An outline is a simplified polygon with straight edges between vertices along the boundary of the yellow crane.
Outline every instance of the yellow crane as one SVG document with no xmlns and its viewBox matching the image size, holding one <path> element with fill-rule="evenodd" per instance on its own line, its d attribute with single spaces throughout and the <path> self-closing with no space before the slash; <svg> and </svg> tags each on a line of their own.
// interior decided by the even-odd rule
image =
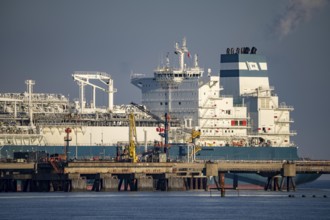
<svg viewBox="0 0 330 220">
<path fill-rule="evenodd" d="M 190 135 L 190 139 L 189 137 L 186 141 L 191 143 L 196 144 L 196 139 L 200 138 L 201 134 L 201 131 L 199 130 L 192 129 L 191 131 L 190 129 L 188 130 L 188 129 L 186 130 L 188 134 L 189 131 L 191 136 Z"/>
<path fill-rule="evenodd" d="M 138 160 L 138 158 L 136 154 L 136 149 L 137 137 L 135 121 L 134 113 L 130 113 L 129 116 L 129 151 L 129 155 L 132 160 L 133 163 L 136 163 Z"/>
<path fill-rule="evenodd" d="M 190 140 L 193 145 L 194 143 L 194 146 L 192 150 L 190 155 L 189 156 L 193 158 L 196 154 L 197 152 L 201 151 L 202 148 L 200 146 L 196 145 L 196 139 L 200 138 L 201 134 L 201 131 L 199 130 L 192 129 L 191 133 L 191 137 Z"/>
<path fill-rule="evenodd" d="M 198 138 L 200 138 L 201 132 L 202 131 L 198 130 L 192 129 L 191 136 L 192 142 L 195 143 L 195 139 Z"/>
</svg>

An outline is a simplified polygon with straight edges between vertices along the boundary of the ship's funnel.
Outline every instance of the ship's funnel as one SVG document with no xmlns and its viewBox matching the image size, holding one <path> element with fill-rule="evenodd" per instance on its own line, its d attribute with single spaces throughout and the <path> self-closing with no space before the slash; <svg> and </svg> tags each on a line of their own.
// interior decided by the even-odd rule
<svg viewBox="0 0 330 220">
<path fill-rule="evenodd" d="M 221 59 L 220 70 L 221 84 L 224 88 L 222 94 L 227 95 L 233 95 L 235 99 L 239 98 L 240 96 L 255 92 L 257 88 L 269 89 L 269 83 L 266 58 L 262 56 L 255 54 L 256 50 L 257 49 L 253 49 L 253 53 L 230 53 L 233 50 L 227 49 L 227 54 L 222 54 Z"/>
</svg>

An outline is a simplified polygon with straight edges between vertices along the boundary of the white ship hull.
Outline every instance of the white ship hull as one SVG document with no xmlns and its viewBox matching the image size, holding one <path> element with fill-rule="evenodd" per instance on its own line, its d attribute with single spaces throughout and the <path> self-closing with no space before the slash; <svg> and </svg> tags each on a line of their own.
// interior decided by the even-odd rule
<svg viewBox="0 0 330 220">
<path fill-rule="evenodd" d="M 66 136 L 65 129 L 69 127 L 72 129 L 72 133 L 70 133 L 71 140 L 70 145 L 75 146 L 99 146 L 104 145 L 111 146 L 115 146 L 119 144 L 127 144 L 129 139 L 128 134 L 130 129 L 126 126 L 110 126 L 106 127 L 90 126 L 63 126 L 57 125 L 55 126 L 40 126 L 39 130 L 40 130 L 39 134 L 0 134 L 0 145 L 20 145 L 27 146 L 31 145 L 44 146 L 62 146 L 65 144 L 64 137 Z M 152 145 L 156 141 L 160 142 L 162 138 L 157 130 L 157 127 L 137 127 L 137 138 L 140 144 L 144 145 L 145 144 Z"/>
</svg>

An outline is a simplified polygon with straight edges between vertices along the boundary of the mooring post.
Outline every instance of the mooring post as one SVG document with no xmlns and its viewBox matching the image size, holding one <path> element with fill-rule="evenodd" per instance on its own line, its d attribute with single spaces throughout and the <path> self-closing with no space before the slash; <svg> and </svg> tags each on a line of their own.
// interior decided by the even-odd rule
<svg viewBox="0 0 330 220">
<path fill-rule="evenodd" d="M 238 187 L 238 176 L 235 174 L 234 173 L 233 180 L 233 189 L 235 189 L 235 191 Z"/>
<path fill-rule="evenodd" d="M 293 190 L 295 190 L 295 187 L 294 178 L 296 175 L 296 164 L 292 162 L 293 163 L 288 162 L 283 164 L 282 173 L 282 179 L 286 178 L 287 186 L 287 191 L 289 192 L 291 188 L 290 185 L 291 185 Z M 283 182 L 283 180 L 281 184 L 282 186 Z"/>
<path fill-rule="evenodd" d="M 290 177 L 289 176 L 285 177 L 287 178 L 287 192 L 291 191 L 290 190 Z"/>
<path fill-rule="evenodd" d="M 219 174 L 218 169 L 218 165 L 217 163 L 213 163 L 209 162 L 205 164 L 206 171 L 206 175 L 208 178 L 213 177 L 214 181 L 217 186 L 218 190 L 219 188 L 217 181 L 217 178 L 216 178 Z M 206 183 L 206 187 L 208 190 L 208 187 Z M 207 179 L 206 182 L 207 184 Z"/>
<path fill-rule="evenodd" d="M 219 172 L 219 177 L 220 187 L 221 193 L 221 197 L 225 197 L 225 174 L 223 172 Z"/>
<path fill-rule="evenodd" d="M 265 185 L 264 190 L 267 191 L 268 191 L 271 185 L 271 177 L 267 177 L 267 183 Z"/>
</svg>

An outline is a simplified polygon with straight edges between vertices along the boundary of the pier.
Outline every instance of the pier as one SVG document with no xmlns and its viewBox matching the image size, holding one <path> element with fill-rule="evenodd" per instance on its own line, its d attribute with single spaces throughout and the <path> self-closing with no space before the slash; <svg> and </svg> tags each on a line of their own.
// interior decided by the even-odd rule
<svg viewBox="0 0 330 220">
<path fill-rule="evenodd" d="M 71 162 L 57 161 L 31 162 L 4 162 L 0 163 L 0 192 L 15 192 L 19 191 L 26 192 L 40 191 L 44 192 L 53 191 L 151 191 L 157 190 L 168 191 L 203 190 L 210 190 L 209 180 L 213 178 L 215 189 L 220 191 L 223 197 L 225 194 L 225 174 L 254 173 L 266 177 L 265 190 L 285 190 L 290 191 L 296 188 L 294 179 L 297 174 L 330 174 L 330 161 L 229 161 L 225 161 L 207 162 L 203 161 L 191 163 L 172 162 L 156 163 L 122 163 L 106 161 L 75 161 Z M 238 188 L 238 181 L 234 179 L 232 189 Z"/>
</svg>

